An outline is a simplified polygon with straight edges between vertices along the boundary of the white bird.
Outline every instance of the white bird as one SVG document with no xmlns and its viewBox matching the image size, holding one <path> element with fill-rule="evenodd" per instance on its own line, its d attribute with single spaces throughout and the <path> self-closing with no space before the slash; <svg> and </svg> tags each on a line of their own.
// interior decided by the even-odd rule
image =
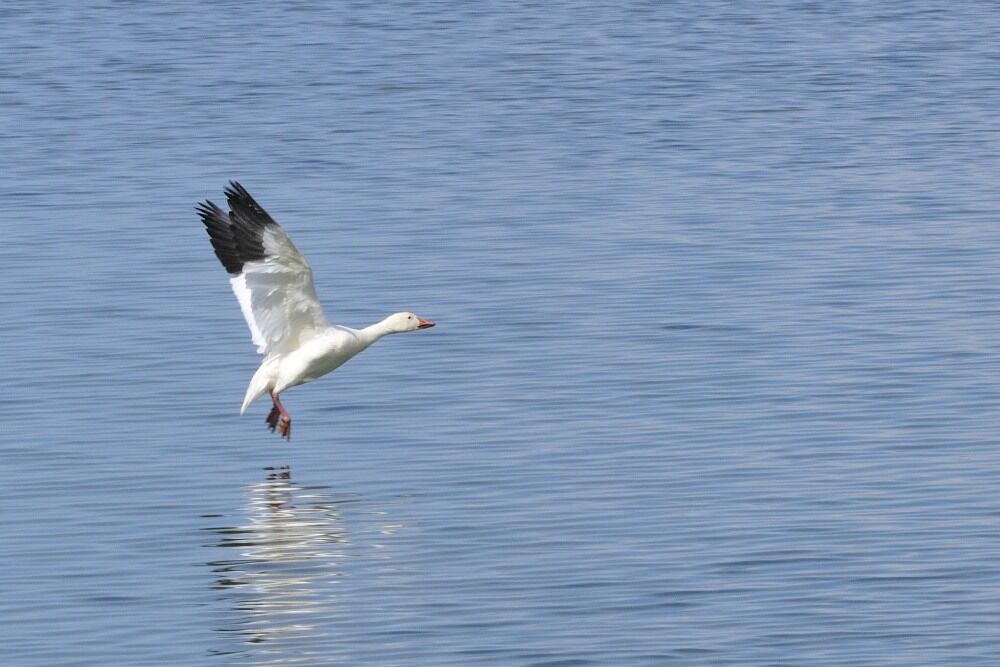
<svg viewBox="0 0 1000 667">
<path fill-rule="evenodd" d="M 265 421 L 272 431 L 277 429 L 281 436 L 290 439 L 291 418 L 279 399 L 279 394 L 286 389 L 314 380 L 332 371 L 385 335 L 433 327 L 435 323 L 408 312 L 396 313 L 375 324 L 361 329 L 329 324 L 316 295 L 310 265 L 284 231 L 238 182 L 231 182 L 225 193 L 230 210 L 228 214 L 209 199 L 195 207 L 208 231 L 215 253 L 231 276 L 230 281 L 259 353 L 264 354 L 265 358 L 249 383 L 240 414 L 266 392 L 270 394 L 273 406 Z"/>
</svg>

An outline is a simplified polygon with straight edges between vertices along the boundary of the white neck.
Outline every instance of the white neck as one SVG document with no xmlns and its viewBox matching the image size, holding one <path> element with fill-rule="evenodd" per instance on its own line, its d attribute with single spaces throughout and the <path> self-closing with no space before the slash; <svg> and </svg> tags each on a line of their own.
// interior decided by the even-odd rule
<svg viewBox="0 0 1000 667">
<path fill-rule="evenodd" d="M 381 321 L 364 328 L 359 331 L 360 335 L 368 346 L 384 336 L 396 332 L 390 326 L 388 322 L 390 318 L 388 317 Z"/>
</svg>

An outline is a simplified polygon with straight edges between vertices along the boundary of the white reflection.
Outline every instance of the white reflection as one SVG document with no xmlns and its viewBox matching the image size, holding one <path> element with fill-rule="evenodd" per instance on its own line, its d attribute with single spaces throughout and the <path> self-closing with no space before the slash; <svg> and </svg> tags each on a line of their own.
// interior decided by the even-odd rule
<svg viewBox="0 0 1000 667">
<path fill-rule="evenodd" d="M 329 624 L 337 614 L 335 588 L 348 543 L 338 513 L 338 505 L 359 500 L 348 496 L 333 497 L 325 487 L 304 487 L 295 485 L 287 468 L 270 470 L 265 481 L 249 486 L 247 490 L 246 521 L 240 526 L 211 528 L 220 538 L 214 546 L 232 550 L 233 557 L 208 563 L 216 577 L 216 588 L 237 614 L 235 620 L 216 630 L 251 644 L 229 653 L 254 654 L 253 664 L 294 664 L 312 663 L 307 657 L 285 643 L 289 640 L 317 636 L 319 623 Z"/>
</svg>

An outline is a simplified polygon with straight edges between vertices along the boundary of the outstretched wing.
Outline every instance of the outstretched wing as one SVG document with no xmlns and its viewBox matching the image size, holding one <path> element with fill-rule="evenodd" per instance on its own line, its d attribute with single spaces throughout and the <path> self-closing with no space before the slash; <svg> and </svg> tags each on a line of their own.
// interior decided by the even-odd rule
<svg viewBox="0 0 1000 667">
<path fill-rule="evenodd" d="M 230 211 L 226 212 L 211 201 L 200 203 L 196 208 L 208 232 L 216 255 L 231 276 L 230 281 L 259 353 L 264 354 L 281 354 L 297 348 L 318 332 L 329 326 L 316 295 L 310 266 L 284 231 L 238 182 L 231 182 L 225 192 Z"/>
</svg>

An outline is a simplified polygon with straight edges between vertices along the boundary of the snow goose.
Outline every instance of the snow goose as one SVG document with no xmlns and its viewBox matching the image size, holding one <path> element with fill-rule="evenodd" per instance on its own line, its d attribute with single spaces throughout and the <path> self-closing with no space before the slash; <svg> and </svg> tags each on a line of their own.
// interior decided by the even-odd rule
<svg viewBox="0 0 1000 667">
<path fill-rule="evenodd" d="M 266 419 L 267 426 L 289 440 L 291 433 L 291 417 L 280 401 L 279 394 L 286 389 L 312 381 L 332 371 L 385 335 L 432 327 L 435 323 L 408 312 L 396 313 L 375 324 L 361 329 L 329 324 L 316 295 L 310 265 L 283 230 L 240 184 L 234 181 L 224 191 L 230 209 L 228 213 L 208 199 L 195 208 L 207 230 L 216 255 L 230 275 L 230 282 L 259 353 L 266 355 L 247 388 L 240 414 L 265 393 L 270 395 L 273 406 Z"/>
</svg>

